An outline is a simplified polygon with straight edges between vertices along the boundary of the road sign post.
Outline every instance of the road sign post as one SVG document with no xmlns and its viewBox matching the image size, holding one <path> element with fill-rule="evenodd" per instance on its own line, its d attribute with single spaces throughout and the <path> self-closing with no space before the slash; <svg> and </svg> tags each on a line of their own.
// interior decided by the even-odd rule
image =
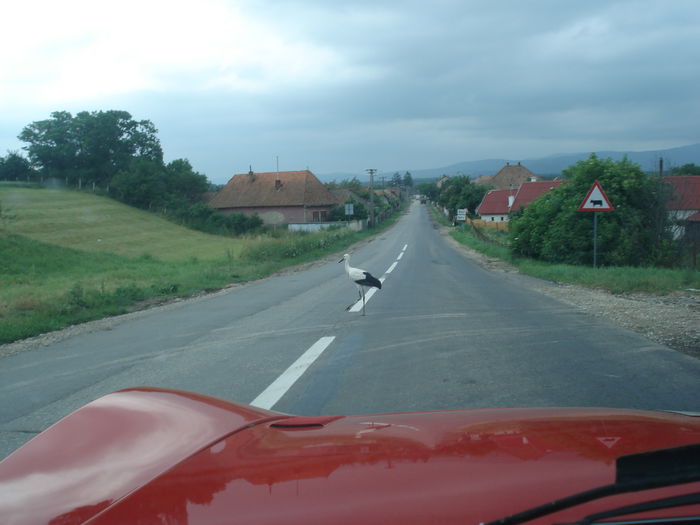
<svg viewBox="0 0 700 525">
<path fill-rule="evenodd" d="M 600 183 L 596 180 L 578 209 L 578 211 L 593 211 L 593 267 L 597 268 L 597 240 L 598 212 L 610 212 L 615 210 L 605 193 Z"/>
<path fill-rule="evenodd" d="M 462 222 L 466 221 L 467 211 L 466 207 L 465 209 L 457 209 L 456 220 Z"/>
</svg>

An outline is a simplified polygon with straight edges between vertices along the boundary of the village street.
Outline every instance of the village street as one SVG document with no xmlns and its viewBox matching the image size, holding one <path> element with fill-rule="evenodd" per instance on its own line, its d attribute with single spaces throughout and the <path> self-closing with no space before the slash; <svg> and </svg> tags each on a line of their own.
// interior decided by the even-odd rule
<svg viewBox="0 0 700 525">
<path fill-rule="evenodd" d="M 185 301 L 108 322 L 104 329 L 89 331 L 49 345 L 0 359 L 0 458 L 67 413 L 107 392 L 134 386 L 154 386 L 189 390 L 285 412 L 307 415 L 368 413 L 482 407 L 561 406 L 595 406 L 700 411 L 700 362 L 520 285 L 525 277 L 512 273 L 490 272 L 457 253 L 436 231 L 425 207 L 415 202 L 395 227 L 353 251 L 351 263 L 383 279 L 383 287 L 368 299 L 365 315 L 345 308 L 358 298 L 337 257 L 301 269 L 191 301 Z"/>
</svg>

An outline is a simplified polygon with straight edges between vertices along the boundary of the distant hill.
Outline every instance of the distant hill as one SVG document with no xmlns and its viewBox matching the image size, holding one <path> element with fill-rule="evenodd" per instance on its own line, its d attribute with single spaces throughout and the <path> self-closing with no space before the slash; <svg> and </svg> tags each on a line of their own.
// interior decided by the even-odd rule
<svg viewBox="0 0 700 525">
<path fill-rule="evenodd" d="M 414 179 L 434 178 L 443 175 L 453 175 L 464 174 L 473 178 L 483 175 L 489 175 L 494 174 L 508 162 L 515 165 L 518 161 L 537 175 L 559 175 L 563 169 L 589 157 L 592 152 L 582 152 L 569 154 L 553 155 L 547 157 L 530 159 L 488 159 L 462 162 L 448 166 L 421 170 L 399 169 L 388 172 L 393 173 L 397 171 L 402 174 L 409 171 Z M 668 149 L 635 152 L 631 151 L 601 151 L 595 152 L 599 157 L 620 160 L 626 155 L 633 162 L 640 165 L 644 171 L 654 171 L 658 169 L 659 158 L 664 158 L 664 170 L 690 163 L 700 164 L 700 143 L 690 145 Z M 349 174 L 318 175 L 322 181 L 340 180 L 358 175 Z"/>
</svg>

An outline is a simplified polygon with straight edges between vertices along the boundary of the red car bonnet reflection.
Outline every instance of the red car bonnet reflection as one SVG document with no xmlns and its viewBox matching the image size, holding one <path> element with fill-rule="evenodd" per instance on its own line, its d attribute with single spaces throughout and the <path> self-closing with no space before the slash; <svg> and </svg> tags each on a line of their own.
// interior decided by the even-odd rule
<svg viewBox="0 0 700 525">
<path fill-rule="evenodd" d="M 0 516 L 24 514 L 19 500 L 32 507 L 38 501 L 46 502 L 45 522 L 80 523 L 92 516 L 92 524 L 140 522 L 145 523 L 229 523 L 235 521 L 250 523 L 466 523 L 492 520 L 535 505 L 615 481 L 615 461 L 619 456 L 700 441 L 700 421 L 683 415 L 600 409 L 496 409 L 324 418 L 295 418 L 183 393 L 134 390 L 110 395 L 72 415 L 71 427 L 105 418 L 105 428 L 73 450 L 73 459 L 29 444 L 14 461 L 16 476 L 8 476 L 4 462 L 0 471 L 0 490 L 27 491 L 9 508 L 0 504 Z M 635 494 L 608 499 L 620 503 L 635 501 Z M 556 517 L 581 516 L 580 510 L 569 510 Z M 46 444 L 57 443 L 49 436 L 60 424 L 43 436 Z M 39 519 L 18 519 L 10 523 L 39 523 Z M 36 459 L 42 450 L 51 462 L 47 464 Z M 671 494 L 674 489 L 658 489 L 646 493 Z M 45 476 L 39 486 L 30 484 L 36 476 Z M 66 440 L 77 428 L 60 433 Z M 126 409 L 130 416 L 125 419 L 117 413 Z M 27 469 L 28 457 L 36 458 Z"/>
</svg>

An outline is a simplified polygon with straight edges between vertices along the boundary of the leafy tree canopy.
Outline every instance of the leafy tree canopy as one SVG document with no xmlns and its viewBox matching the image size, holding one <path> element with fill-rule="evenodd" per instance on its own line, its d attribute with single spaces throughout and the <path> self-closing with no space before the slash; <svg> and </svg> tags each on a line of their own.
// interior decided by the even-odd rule
<svg viewBox="0 0 700 525">
<path fill-rule="evenodd" d="M 419 194 L 424 195 L 429 199 L 434 202 L 438 197 L 440 191 L 435 182 L 421 182 L 416 185 L 416 190 Z"/>
<path fill-rule="evenodd" d="M 487 191 L 486 187 L 482 185 L 472 183 L 469 177 L 461 174 L 460 176 L 452 177 L 444 183 L 437 198 L 438 203 L 448 209 L 451 217 L 455 217 L 457 209 L 461 209 L 466 208 L 472 215 Z"/>
<path fill-rule="evenodd" d="M 577 212 L 578 208 L 595 181 L 598 180 L 616 210 L 612 212 L 599 213 L 598 233 L 597 237 L 599 258 L 602 265 L 650 265 L 664 262 L 668 254 L 670 243 L 666 227 L 665 203 L 671 193 L 660 178 L 645 174 L 640 167 L 626 159 L 617 162 L 610 159 L 599 159 L 595 154 L 563 171 L 569 182 L 559 186 L 532 203 L 523 211 L 513 215 L 510 225 L 512 250 L 514 254 L 553 262 L 584 265 L 591 264 L 593 247 L 593 220 L 590 212 Z"/>
<path fill-rule="evenodd" d="M 700 176 L 700 166 L 693 163 L 689 163 L 679 167 L 675 167 L 671 169 L 670 174 L 673 175 L 693 175 Z"/>
<path fill-rule="evenodd" d="M 31 164 L 45 176 L 51 176 L 107 185 L 113 176 L 127 167 L 133 158 L 140 158 L 161 164 L 163 155 L 154 125 L 149 120 L 135 121 L 127 111 L 109 110 L 111 111 L 81 112 L 73 116 L 69 112 L 63 111 L 53 112 L 50 119 L 33 122 L 24 128 L 18 138 L 27 143 L 26 149 Z"/>
<path fill-rule="evenodd" d="M 28 160 L 18 152 L 14 151 L 8 153 L 6 157 L 0 157 L 0 180 L 26 180 L 33 175 L 33 171 Z"/>
</svg>

